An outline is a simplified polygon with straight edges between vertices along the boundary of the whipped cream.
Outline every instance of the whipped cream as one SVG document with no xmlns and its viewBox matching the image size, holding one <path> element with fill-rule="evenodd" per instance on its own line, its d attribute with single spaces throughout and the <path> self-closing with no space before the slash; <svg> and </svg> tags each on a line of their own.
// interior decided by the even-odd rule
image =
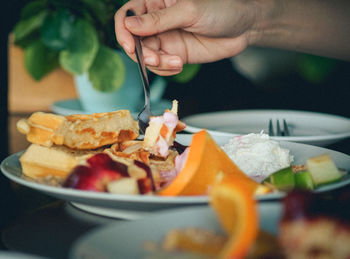
<svg viewBox="0 0 350 259">
<path fill-rule="evenodd" d="M 260 182 L 272 173 L 280 169 L 290 166 L 294 159 L 289 150 L 281 148 L 278 142 L 270 139 L 268 135 L 261 132 L 260 134 L 251 133 L 251 134 L 233 137 L 229 142 L 221 147 L 234 162 L 238 167 L 250 177 L 259 182 Z"/>
</svg>

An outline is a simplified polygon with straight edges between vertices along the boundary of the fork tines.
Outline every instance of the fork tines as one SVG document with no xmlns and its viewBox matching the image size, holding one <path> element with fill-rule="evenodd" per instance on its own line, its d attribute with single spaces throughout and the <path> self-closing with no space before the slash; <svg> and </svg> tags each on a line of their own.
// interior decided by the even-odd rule
<svg viewBox="0 0 350 259">
<path fill-rule="evenodd" d="M 269 137 L 270 136 L 290 136 L 290 131 L 289 131 L 287 123 L 285 119 L 283 119 L 283 129 L 281 129 L 280 123 L 278 119 L 276 121 L 276 135 L 275 132 L 274 128 L 273 123 L 271 118 L 269 121 L 268 130 Z"/>
<path fill-rule="evenodd" d="M 288 127 L 287 123 L 285 119 L 283 119 L 283 128 L 284 126 L 283 130 L 284 132 L 284 136 L 290 136 L 289 128 Z"/>
<path fill-rule="evenodd" d="M 269 122 L 268 135 L 271 136 L 275 136 L 274 130 L 272 122 L 272 119 L 270 119 Z"/>
</svg>

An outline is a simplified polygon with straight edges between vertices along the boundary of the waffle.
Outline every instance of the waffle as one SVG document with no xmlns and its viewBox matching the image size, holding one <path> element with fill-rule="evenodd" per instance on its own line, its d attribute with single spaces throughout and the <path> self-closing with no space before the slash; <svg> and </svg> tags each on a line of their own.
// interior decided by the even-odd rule
<svg viewBox="0 0 350 259">
<path fill-rule="evenodd" d="M 107 145 L 128 140 L 132 140 L 138 137 L 139 128 L 137 122 L 132 117 L 129 111 L 125 110 L 103 113 L 97 113 L 89 115 L 77 115 L 63 116 L 50 113 L 38 112 L 33 113 L 29 118 L 20 120 L 17 124 L 17 129 L 22 133 L 26 135 L 27 139 L 30 143 L 37 144 L 48 147 L 55 145 L 63 145 L 72 149 L 79 149 L 83 150 L 90 149 L 95 149 Z"/>
<path fill-rule="evenodd" d="M 55 146 L 48 147 L 36 144 L 31 144 L 26 150 L 20 158 L 22 169 L 23 175 L 35 179 L 44 178 L 50 175 L 64 179 L 71 172 L 73 168 L 79 164 L 84 162 L 88 158 L 93 155 L 99 152 L 102 152 L 102 150 L 73 150 L 68 148 L 64 146 Z"/>
</svg>

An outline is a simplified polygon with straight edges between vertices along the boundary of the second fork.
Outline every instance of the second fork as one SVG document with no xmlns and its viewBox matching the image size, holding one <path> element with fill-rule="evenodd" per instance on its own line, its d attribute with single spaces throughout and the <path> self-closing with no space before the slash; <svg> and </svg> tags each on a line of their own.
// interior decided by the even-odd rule
<svg viewBox="0 0 350 259">
<path fill-rule="evenodd" d="M 283 119 L 283 128 L 281 128 L 280 123 L 278 118 L 276 121 L 276 135 L 275 132 L 273 124 L 272 119 L 269 120 L 268 135 L 271 136 L 290 136 L 290 132 L 288 126 L 288 125 L 285 119 Z"/>
</svg>

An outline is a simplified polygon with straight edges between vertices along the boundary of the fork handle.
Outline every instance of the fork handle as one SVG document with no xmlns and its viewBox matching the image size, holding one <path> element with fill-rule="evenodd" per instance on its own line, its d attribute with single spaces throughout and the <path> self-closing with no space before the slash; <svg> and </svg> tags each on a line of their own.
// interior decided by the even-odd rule
<svg viewBox="0 0 350 259">
<path fill-rule="evenodd" d="M 139 70 L 141 77 L 144 89 L 145 97 L 145 105 L 148 106 L 150 105 L 150 91 L 149 82 L 147 74 L 146 67 L 143 60 L 143 55 L 140 37 L 136 35 L 133 34 L 133 36 L 135 43 L 135 52 L 138 63 Z M 134 16 L 135 14 L 132 10 L 128 10 L 126 14 L 127 17 Z"/>
</svg>

